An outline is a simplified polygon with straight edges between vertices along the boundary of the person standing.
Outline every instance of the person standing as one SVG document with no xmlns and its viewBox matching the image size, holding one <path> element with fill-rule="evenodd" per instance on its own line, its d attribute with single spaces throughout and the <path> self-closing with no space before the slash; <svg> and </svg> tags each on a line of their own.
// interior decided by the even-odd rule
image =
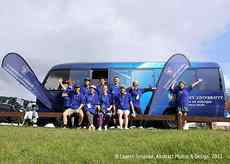
<svg viewBox="0 0 230 164">
<path fill-rule="evenodd" d="M 113 79 L 113 84 L 110 86 L 109 91 L 112 96 L 113 104 L 112 110 L 113 124 L 116 125 L 117 123 L 117 119 L 116 121 L 117 116 L 118 102 L 117 102 L 120 92 L 120 78 L 118 76 L 114 76 Z"/>
<path fill-rule="evenodd" d="M 203 81 L 202 79 L 197 79 L 199 80 L 195 82 L 191 84 L 193 85 L 187 86 L 186 87 L 186 83 L 183 81 L 179 81 L 177 87 L 175 83 L 171 86 L 170 91 L 174 96 L 175 100 L 175 104 L 177 112 L 177 114 L 182 116 L 186 117 L 188 112 L 189 112 L 188 105 L 189 107 L 189 94 L 193 88 Z M 183 125 L 183 129 L 187 130 L 189 128 L 186 125 L 187 121 L 185 120 L 184 119 Z"/>
<path fill-rule="evenodd" d="M 91 85 L 90 88 L 90 92 L 89 94 L 85 96 L 85 109 L 86 113 L 89 123 L 89 128 L 87 129 L 91 130 L 95 130 L 94 121 L 94 119 L 96 115 L 97 110 L 101 109 L 100 108 L 99 103 L 99 98 L 97 94 L 96 87 L 97 86 Z"/>
<path fill-rule="evenodd" d="M 106 84 L 106 80 L 103 78 L 101 78 L 98 85 L 97 86 L 97 90 L 99 97 L 103 92 L 103 88 Z"/>
<path fill-rule="evenodd" d="M 81 88 L 81 93 L 84 95 L 82 96 L 86 96 L 90 93 L 90 89 L 91 81 L 89 78 L 85 78 L 84 81 L 84 83 L 82 87 Z"/>
<path fill-rule="evenodd" d="M 127 93 L 125 87 L 121 86 L 123 87 L 120 87 L 120 92 L 119 96 L 118 96 L 116 101 L 118 106 L 117 115 L 118 113 L 119 123 L 119 128 L 122 129 L 123 129 L 123 117 L 124 115 L 124 119 L 125 129 L 128 129 L 128 117 L 130 113 L 130 107 L 132 111 L 132 116 L 135 117 L 135 113 L 133 104 L 132 99 L 129 93 Z"/>
<path fill-rule="evenodd" d="M 139 88 L 139 82 L 136 80 L 134 80 L 132 84 L 132 87 L 128 88 L 127 90 L 128 92 L 131 96 L 134 107 L 134 109 L 135 113 L 139 114 L 143 114 L 141 108 L 140 102 L 142 95 L 146 92 L 150 91 L 154 93 L 155 93 L 157 89 L 155 88 Z M 140 129 L 141 128 L 143 127 L 142 125 L 142 121 L 137 121 L 137 123 Z M 134 120 L 133 122 L 131 119 L 130 123 L 130 127 L 133 127 Z"/>
<path fill-rule="evenodd" d="M 108 92 L 108 86 L 106 85 L 103 86 L 103 91 L 101 95 L 100 96 L 100 110 L 98 112 L 98 130 L 101 130 L 103 125 L 104 125 L 104 129 L 107 130 L 108 126 L 108 124 L 112 116 L 112 97 Z"/>
</svg>

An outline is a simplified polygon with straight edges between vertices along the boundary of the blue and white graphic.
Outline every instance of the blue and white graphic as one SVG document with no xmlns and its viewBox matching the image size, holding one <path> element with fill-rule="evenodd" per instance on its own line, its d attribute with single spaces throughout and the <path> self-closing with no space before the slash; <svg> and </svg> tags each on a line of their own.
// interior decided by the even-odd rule
<svg viewBox="0 0 230 164">
<path fill-rule="evenodd" d="M 164 106 L 164 104 L 166 104 L 161 102 L 166 100 L 162 98 L 169 93 L 168 92 L 168 91 L 171 85 L 177 81 L 181 76 L 190 66 L 191 65 L 188 59 L 184 55 L 180 54 L 176 54 L 171 57 L 168 60 L 165 64 L 157 83 L 157 90 L 154 96 L 150 107 L 149 114 L 161 114 L 162 110 L 163 110 L 168 106 Z M 160 109 L 158 108 L 159 106 L 160 108 Z"/>
<path fill-rule="evenodd" d="M 15 53 L 8 53 L 3 59 L 2 64 L 2 68 L 6 71 L 20 83 L 28 90 L 37 97 L 37 99 L 41 101 L 43 105 L 44 105 L 50 109 L 52 108 L 51 98 L 53 97 L 43 88 L 42 84 L 41 84 L 32 70 L 23 58 L 19 55 Z"/>
</svg>

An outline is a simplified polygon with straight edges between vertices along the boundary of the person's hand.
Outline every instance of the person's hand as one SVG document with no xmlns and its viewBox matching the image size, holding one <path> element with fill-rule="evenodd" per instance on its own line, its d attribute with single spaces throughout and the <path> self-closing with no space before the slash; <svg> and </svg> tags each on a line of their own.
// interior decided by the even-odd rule
<svg viewBox="0 0 230 164">
<path fill-rule="evenodd" d="M 200 78 L 199 77 L 198 81 L 201 82 L 204 80 Z"/>
<path fill-rule="evenodd" d="M 58 83 L 62 83 L 63 81 L 63 79 L 61 77 L 58 81 L 60 82 Z"/>
<path fill-rule="evenodd" d="M 136 117 L 136 113 L 134 111 L 132 114 L 133 117 Z"/>
</svg>

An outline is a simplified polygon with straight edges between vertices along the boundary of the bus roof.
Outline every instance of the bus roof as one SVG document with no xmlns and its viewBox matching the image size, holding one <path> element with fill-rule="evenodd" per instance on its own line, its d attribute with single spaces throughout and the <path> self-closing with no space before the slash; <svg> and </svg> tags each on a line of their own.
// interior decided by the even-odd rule
<svg viewBox="0 0 230 164">
<path fill-rule="evenodd" d="M 52 70 L 63 69 L 89 69 L 87 68 L 96 69 L 115 68 L 120 68 L 129 69 L 140 68 L 144 69 L 153 68 L 163 68 L 164 64 L 164 62 L 115 62 L 113 63 L 70 63 L 55 65 L 56 66 L 52 67 Z M 220 67 L 219 64 L 212 62 L 191 62 L 191 67 L 194 68 L 218 68 Z"/>
</svg>

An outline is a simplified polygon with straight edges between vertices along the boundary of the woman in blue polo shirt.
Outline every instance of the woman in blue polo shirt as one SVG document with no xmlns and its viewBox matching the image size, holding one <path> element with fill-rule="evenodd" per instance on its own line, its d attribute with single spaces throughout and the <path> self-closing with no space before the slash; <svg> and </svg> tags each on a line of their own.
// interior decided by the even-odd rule
<svg viewBox="0 0 230 164">
<path fill-rule="evenodd" d="M 111 118 L 112 114 L 112 97 L 108 92 L 108 86 L 106 85 L 104 85 L 102 89 L 102 94 L 100 96 L 100 109 L 98 113 L 98 120 L 97 118 L 98 126 L 98 130 L 102 130 L 101 129 L 104 124 L 104 129 L 107 130 L 108 124 Z"/>
<path fill-rule="evenodd" d="M 125 125 L 125 129 L 128 129 L 128 117 L 130 113 L 130 107 L 132 111 L 132 114 L 135 118 L 135 113 L 133 104 L 132 99 L 129 93 L 127 93 L 125 87 L 121 86 L 123 87 L 120 87 L 120 92 L 119 96 L 118 96 L 116 101 L 118 106 L 118 108 L 117 112 L 119 120 L 119 125 L 121 126 L 117 127 L 121 129 L 123 128 L 123 115 L 124 117 Z"/>
<path fill-rule="evenodd" d="M 90 92 L 89 94 L 85 96 L 85 108 L 89 123 L 89 130 L 95 130 L 95 127 L 93 123 L 94 123 L 94 118 L 98 109 L 100 109 L 99 102 L 99 98 L 97 94 L 96 87 L 97 86 L 91 85 L 90 88 Z"/>
</svg>

